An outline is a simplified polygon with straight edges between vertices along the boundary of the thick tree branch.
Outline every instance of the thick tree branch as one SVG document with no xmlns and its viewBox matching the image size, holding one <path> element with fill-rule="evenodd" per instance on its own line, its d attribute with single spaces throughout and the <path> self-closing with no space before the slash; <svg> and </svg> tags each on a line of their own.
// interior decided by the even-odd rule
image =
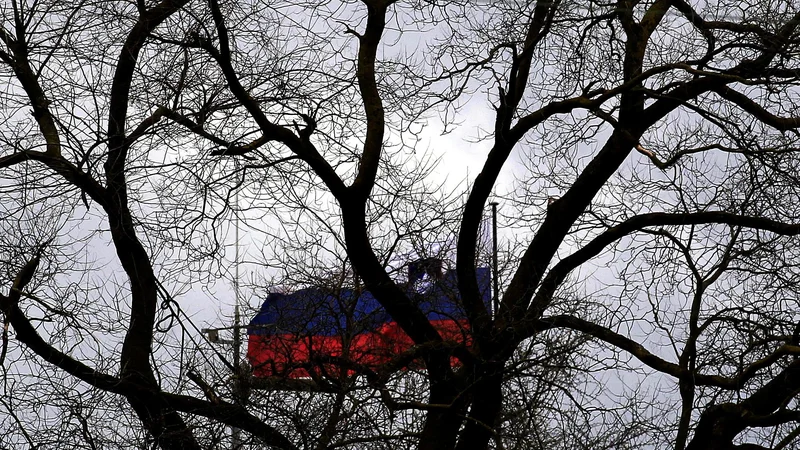
<svg viewBox="0 0 800 450">
<path fill-rule="evenodd" d="M 366 115 L 366 131 L 363 150 L 359 164 L 357 175 L 350 189 L 351 193 L 364 203 L 373 189 L 382 153 L 385 130 L 385 113 L 376 80 L 375 67 L 377 51 L 385 25 L 387 4 L 380 2 L 369 2 L 367 6 L 368 12 L 366 28 L 363 34 L 359 36 L 359 49 L 357 59 L 357 80 Z"/>
<path fill-rule="evenodd" d="M 260 438 L 265 444 L 288 450 L 297 450 L 296 446 L 279 432 L 245 410 L 241 407 L 219 400 L 211 402 L 180 395 L 165 393 L 149 384 L 140 384 L 137 380 L 116 377 L 97 371 L 57 349 L 42 339 L 18 305 L 20 289 L 24 289 L 32 277 L 38 263 L 38 255 L 27 263 L 15 280 L 14 285 L 9 296 L 0 294 L 0 309 L 8 315 L 17 339 L 44 360 L 95 388 L 121 395 L 159 403 L 168 408 L 215 419 L 232 426 L 238 427 Z M 181 448 L 190 448 L 196 445 L 188 431 L 183 429 L 174 429 L 171 433 L 180 432 L 184 437 L 174 436 L 170 438 L 183 443 Z M 171 448 L 171 442 L 161 442 Z"/>
<path fill-rule="evenodd" d="M 220 44 L 220 50 L 215 49 L 208 39 L 198 43 L 212 56 L 219 66 L 227 82 L 229 89 L 245 108 L 264 134 L 265 142 L 276 141 L 285 145 L 307 163 L 337 199 L 347 198 L 347 190 L 341 179 L 327 161 L 322 157 L 309 140 L 307 133 L 302 133 L 305 137 L 295 135 L 290 129 L 273 123 L 261 109 L 257 101 L 252 97 L 241 83 L 232 62 L 227 26 L 217 0 L 208 0 L 217 31 Z"/>
<path fill-rule="evenodd" d="M 742 369 L 734 376 L 728 376 L 704 374 L 685 368 L 678 364 L 667 361 L 653 354 L 636 341 L 592 322 L 569 315 L 556 315 L 558 316 L 543 317 L 530 326 L 537 331 L 555 328 L 566 328 L 585 333 L 628 353 L 652 369 L 672 376 L 678 379 L 690 379 L 695 386 L 712 386 L 729 390 L 739 390 L 762 369 L 772 366 L 786 356 L 800 355 L 800 347 L 792 345 L 783 345 L 766 357 L 755 361 Z"/>
<path fill-rule="evenodd" d="M 33 110 L 32 113 L 38 125 L 46 144 L 46 153 L 50 156 L 61 156 L 61 143 L 59 133 L 54 119 L 49 108 L 51 101 L 46 96 L 30 63 L 26 39 L 26 31 L 24 22 L 15 13 L 15 20 L 17 39 L 10 36 L 4 29 L 0 27 L 0 38 L 11 51 L 13 55 L 7 55 L 3 58 L 11 67 L 27 95 Z"/>
<path fill-rule="evenodd" d="M 797 412 L 790 412 L 789 417 L 783 417 L 779 414 L 771 421 L 769 416 L 785 405 L 800 392 L 800 359 L 796 359 L 777 375 L 747 398 L 737 404 L 725 403 L 711 406 L 704 410 L 696 427 L 694 436 L 685 450 L 727 450 L 733 448 L 732 441 L 740 433 L 750 426 L 769 426 L 798 419 Z"/>
<path fill-rule="evenodd" d="M 109 199 L 107 195 L 106 189 L 88 174 L 80 170 L 71 163 L 59 155 L 53 156 L 45 152 L 41 152 L 30 150 L 25 151 L 20 151 L 4 157 L 0 158 L 0 168 L 4 168 L 9 167 L 29 161 L 34 161 L 41 162 L 63 178 L 86 194 L 104 208 L 109 205 Z"/>
<path fill-rule="evenodd" d="M 567 113 L 577 108 L 587 107 L 592 103 L 583 96 L 549 104 L 525 116 L 512 128 L 511 123 L 528 84 L 533 54 L 537 46 L 547 35 L 560 2 L 541 0 L 535 4 L 533 13 L 522 48 L 509 69 L 509 80 L 506 86 L 506 93 L 501 90 L 495 125 L 495 142 L 480 173 L 476 177 L 463 210 L 457 243 L 457 258 L 456 263 L 459 291 L 478 345 L 488 348 L 490 344 L 486 340 L 490 323 L 489 314 L 481 299 L 475 268 L 476 252 L 475 243 L 483 216 L 483 212 L 488 198 L 504 165 L 518 141 L 531 129 L 556 114 Z"/>
<path fill-rule="evenodd" d="M 780 131 L 795 130 L 800 126 L 800 118 L 792 117 L 786 118 L 775 115 L 765 109 L 749 97 L 727 86 L 719 86 L 714 88 L 714 91 L 723 98 L 738 106 L 748 113 L 752 115 L 758 120 Z"/>
<path fill-rule="evenodd" d="M 124 201 L 126 197 L 121 193 L 124 189 L 124 177 L 123 173 L 129 144 L 126 140 L 126 127 L 131 85 L 139 55 L 147 39 L 154 30 L 169 17 L 185 5 L 189 0 L 164 0 L 141 15 L 129 33 L 117 60 L 109 100 L 109 115 L 107 128 L 109 153 L 105 166 L 109 185 L 115 190 L 119 192 Z"/>
<path fill-rule="evenodd" d="M 634 216 L 605 231 L 579 250 L 558 262 L 549 272 L 542 282 L 533 303 L 540 304 L 548 303 L 557 289 L 571 271 L 599 254 L 609 245 L 627 235 L 648 227 L 679 226 L 709 224 L 722 224 L 769 231 L 780 235 L 793 236 L 800 234 L 800 224 L 790 224 L 776 221 L 762 217 L 747 216 L 721 211 L 707 211 L 695 213 L 651 213 Z"/>
</svg>

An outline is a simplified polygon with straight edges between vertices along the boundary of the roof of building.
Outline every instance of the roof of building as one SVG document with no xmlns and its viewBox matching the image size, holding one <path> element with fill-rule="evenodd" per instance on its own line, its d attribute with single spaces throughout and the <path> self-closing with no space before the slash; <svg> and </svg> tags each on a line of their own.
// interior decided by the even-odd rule
<svg viewBox="0 0 800 450">
<path fill-rule="evenodd" d="M 324 335 L 328 336 L 354 334 L 377 329 L 382 324 L 393 321 L 372 294 L 368 291 L 358 291 L 351 289 L 334 289 L 322 287 L 311 287 L 287 294 L 277 293 L 269 293 L 259 312 L 250 322 L 247 334 L 279 334 Z M 405 287 L 410 298 L 417 302 L 420 308 L 429 320 L 459 320 L 465 318 L 457 287 L 457 279 L 455 270 L 449 270 L 439 278 L 430 276 L 408 283 Z M 489 268 L 477 268 L 476 273 L 481 297 L 488 308 L 491 297 L 491 274 Z"/>
</svg>

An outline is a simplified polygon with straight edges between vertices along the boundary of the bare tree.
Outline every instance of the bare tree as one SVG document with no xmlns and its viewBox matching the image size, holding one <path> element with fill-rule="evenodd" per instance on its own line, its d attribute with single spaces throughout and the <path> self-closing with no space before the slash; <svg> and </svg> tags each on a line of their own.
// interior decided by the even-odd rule
<svg viewBox="0 0 800 450">
<path fill-rule="evenodd" d="M 283 448 L 677 448 L 793 448 L 800 429 L 796 395 L 800 390 L 797 236 L 800 231 L 798 166 L 799 6 L 796 1 L 478 1 L 404 2 L 385 0 L 298 2 L 197 0 L 113 1 L 11 0 L 2 5 L 0 32 L 0 190 L 3 336 L 2 446 L 102 448 L 106 447 L 215 448 L 229 445 L 225 427 L 242 429 L 244 446 Z M 230 275 L 230 222 L 235 215 L 258 250 L 248 264 L 290 289 L 335 280 L 334 286 L 368 290 L 414 344 L 380 367 L 363 366 L 344 357 L 309 362 L 342 370 L 317 376 L 312 389 L 254 391 L 246 403 L 237 391 L 246 375 L 204 341 L 179 305 Z M 445 340 L 404 288 L 398 270 L 411 257 L 433 255 L 453 259 L 470 340 Z M 480 173 L 452 192 L 434 176 L 439 149 L 425 146 L 426 125 L 447 132 L 459 129 L 461 117 L 484 115 L 488 128 L 447 149 L 486 151 Z M 486 204 L 492 196 L 502 199 L 505 245 L 496 312 L 482 301 L 477 276 Z M 516 186 L 500 186 L 501 171 L 514 169 Z"/>
</svg>

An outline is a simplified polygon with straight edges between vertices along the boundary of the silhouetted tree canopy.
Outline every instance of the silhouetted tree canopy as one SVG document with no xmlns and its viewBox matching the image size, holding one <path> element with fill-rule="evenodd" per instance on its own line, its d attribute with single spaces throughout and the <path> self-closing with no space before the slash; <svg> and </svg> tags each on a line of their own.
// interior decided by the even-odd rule
<svg viewBox="0 0 800 450">
<path fill-rule="evenodd" d="M 795 449 L 800 435 L 800 308 L 800 180 L 800 3 L 790 0 L 447 1 L 5 0 L 0 6 L 0 307 L 2 320 L 0 442 L 2 448 L 204 448 L 635 449 Z M 184 309 L 235 278 L 255 308 L 272 292 L 325 287 L 344 343 L 342 354 L 305 360 L 310 379 L 256 379 L 230 355 L 230 348 L 207 342 Z M 409 261 L 440 261 L 456 272 L 465 339 L 444 338 L 406 286 Z M 340 292 L 368 291 L 411 344 L 377 367 L 347 357 L 347 342 L 363 328 Z M 494 309 L 482 297 L 476 269 L 489 266 L 487 208 L 492 200 L 500 202 L 499 298 Z M 236 277 L 233 220 L 239 220 L 248 277 Z M 478 158 L 480 166 L 465 178 L 448 163 Z"/>
</svg>

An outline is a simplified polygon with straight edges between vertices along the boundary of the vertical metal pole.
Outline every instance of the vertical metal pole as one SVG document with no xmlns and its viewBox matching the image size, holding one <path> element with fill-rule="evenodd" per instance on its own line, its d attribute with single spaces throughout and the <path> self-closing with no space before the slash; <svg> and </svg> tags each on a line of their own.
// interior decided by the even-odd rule
<svg viewBox="0 0 800 450">
<path fill-rule="evenodd" d="M 243 404 L 245 399 L 242 398 L 242 382 L 241 378 L 244 374 L 242 373 L 240 357 L 241 353 L 241 338 L 240 333 L 241 323 L 240 313 L 239 264 L 240 260 L 239 249 L 239 223 L 238 208 L 239 198 L 238 187 L 234 197 L 235 229 L 235 253 L 234 270 L 235 268 L 234 281 L 235 304 L 234 313 L 233 340 L 233 363 L 234 367 L 233 380 L 234 399 L 236 404 Z M 233 450 L 239 450 L 242 444 L 241 431 L 238 427 L 232 427 L 231 431 L 232 445 Z M 238 169 L 238 164 L 235 164 L 235 168 Z"/>
<path fill-rule="evenodd" d="M 241 344 L 240 333 L 241 320 L 240 316 L 240 312 L 239 265 L 240 256 L 239 253 L 239 220 L 238 213 L 235 222 L 235 260 L 234 264 L 235 270 L 234 286 L 235 296 L 234 325 L 234 335 L 233 339 L 234 351 L 234 366 L 238 369 L 240 365 Z M 238 205 L 238 191 L 235 198 Z"/>
<path fill-rule="evenodd" d="M 497 210 L 498 202 L 491 202 L 492 210 L 492 263 L 493 265 L 492 270 L 493 292 L 493 313 L 497 313 L 500 301 L 499 296 L 498 269 L 497 231 Z"/>
</svg>

